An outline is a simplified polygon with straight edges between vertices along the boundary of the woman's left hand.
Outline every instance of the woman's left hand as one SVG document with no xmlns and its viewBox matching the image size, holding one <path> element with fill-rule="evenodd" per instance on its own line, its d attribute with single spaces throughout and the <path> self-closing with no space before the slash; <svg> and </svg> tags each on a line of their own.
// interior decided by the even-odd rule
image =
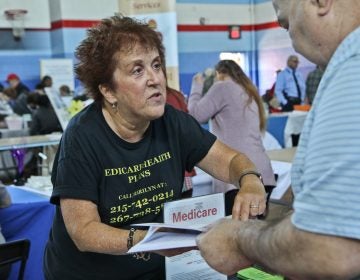
<svg viewBox="0 0 360 280">
<path fill-rule="evenodd" d="M 232 218 L 238 220 L 245 221 L 249 219 L 249 218 L 253 218 L 264 213 L 266 209 L 266 194 L 264 186 L 260 179 L 254 175 L 248 175 L 243 178 L 242 182 L 241 187 L 235 198 L 232 211 Z"/>
</svg>

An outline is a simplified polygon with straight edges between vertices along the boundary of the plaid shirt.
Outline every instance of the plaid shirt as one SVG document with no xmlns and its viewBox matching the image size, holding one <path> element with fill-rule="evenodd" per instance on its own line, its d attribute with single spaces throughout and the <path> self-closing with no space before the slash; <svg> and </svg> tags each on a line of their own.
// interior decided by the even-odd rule
<svg viewBox="0 0 360 280">
<path fill-rule="evenodd" d="M 306 82 L 306 95 L 310 104 L 312 104 L 314 98 L 319 84 L 323 74 L 323 71 L 319 68 L 317 67 L 316 69 L 309 73 Z"/>
</svg>

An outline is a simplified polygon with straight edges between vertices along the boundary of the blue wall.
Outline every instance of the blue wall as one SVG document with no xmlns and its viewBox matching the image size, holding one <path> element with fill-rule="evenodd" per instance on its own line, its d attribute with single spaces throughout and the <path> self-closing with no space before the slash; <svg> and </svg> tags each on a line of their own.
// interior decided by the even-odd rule
<svg viewBox="0 0 360 280">
<path fill-rule="evenodd" d="M 40 79 L 40 59 L 44 59 L 52 57 L 50 39 L 50 31 L 27 31 L 24 38 L 19 42 L 14 42 L 11 31 L 2 31 L 0 33 L 0 83 L 7 87 L 6 78 L 9 73 L 17 73 L 23 82 L 31 88 L 34 88 Z"/>
<path fill-rule="evenodd" d="M 248 69 L 244 69 L 249 75 L 253 75 L 254 69 L 250 69 L 250 66 L 255 54 L 252 50 L 257 48 L 252 46 L 254 40 L 253 36 L 256 36 L 250 32 L 243 32 L 240 40 L 232 40 L 228 38 L 228 32 L 178 32 L 179 69 L 180 77 L 180 88 L 185 94 L 189 94 L 190 90 L 191 82 L 193 75 L 199 72 L 203 72 L 207 68 L 212 67 L 212 69 L 219 60 L 219 56 L 221 52 L 240 52 L 246 54 L 247 58 L 246 64 Z"/>
<path fill-rule="evenodd" d="M 249 32 L 243 31 L 239 40 L 229 40 L 227 31 L 221 32 L 178 32 L 179 69 L 180 81 L 180 88 L 185 94 L 189 93 L 193 75 L 215 65 L 218 61 L 221 52 L 240 52 L 246 55 L 246 67 L 245 71 L 259 88 L 261 94 L 273 83 L 275 70 L 285 66 L 287 55 L 294 53 L 290 41 L 280 47 L 276 46 L 276 41 L 284 35 L 276 28 L 255 32 Z M 14 42 L 10 31 L 0 30 L 0 81 L 3 85 L 7 75 L 12 72 L 17 73 L 25 84 L 33 89 L 40 79 L 40 68 L 39 63 L 40 59 L 57 58 L 74 58 L 74 52 L 77 46 L 86 34 L 86 28 L 64 28 L 51 31 L 26 31 L 25 36 L 21 42 Z M 228 4 L 249 4 L 252 0 L 177 0 L 177 3 Z M 312 64 L 301 58 L 300 68 L 304 75 L 313 68 Z M 262 47 L 266 40 L 272 40 L 273 47 Z M 258 0 L 254 3 L 267 2 L 271 0 Z M 256 48 L 260 42 L 260 50 Z"/>
</svg>

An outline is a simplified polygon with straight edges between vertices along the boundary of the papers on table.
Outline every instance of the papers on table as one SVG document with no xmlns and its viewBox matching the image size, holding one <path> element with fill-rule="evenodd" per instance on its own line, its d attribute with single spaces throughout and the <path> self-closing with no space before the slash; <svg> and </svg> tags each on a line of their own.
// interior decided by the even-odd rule
<svg viewBox="0 0 360 280">
<path fill-rule="evenodd" d="M 143 240 L 131 248 L 128 253 L 142 252 L 166 249 L 192 247 L 196 246 L 195 238 L 202 231 L 206 230 L 206 226 L 215 221 L 225 216 L 224 197 L 224 193 L 218 193 L 209 195 L 191 198 L 169 202 L 164 204 L 164 223 L 153 223 L 135 224 L 132 226 L 148 226 L 149 228 L 148 232 Z"/>
<path fill-rule="evenodd" d="M 220 193 L 209 195 L 201 196 L 185 200 L 175 201 L 164 205 L 164 223 L 179 224 L 184 225 L 184 227 L 190 226 L 195 227 L 199 230 L 205 230 L 208 225 L 225 216 L 225 209 L 224 194 Z M 209 267 L 198 250 L 193 250 L 177 256 L 166 258 L 166 280 L 188 279 L 226 280 L 227 276 L 220 273 Z"/>
<path fill-rule="evenodd" d="M 53 187 L 51 181 L 51 176 L 30 176 L 32 177 L 28 178 L 27 183 L 23 186 L 16 186 L 12 185 L 12 187 L 19 188 L 24 190 L 42 195 L 48 197 L 50 197 L 52 193 Z"/>
<path fill-rule="evenodd" d="M 200 232 L 205 230 L 208 225 L 225 216 L 224 193 L 214 194 L 169 202 L 164 204 L 164 223 L 136 224 L 132 226 L 149 226 L 149 230 L 145 238 L 140 242 L 131 248 L 127 253 L 134 253 L 139 252 L 178 248 L 196 247 L 196 237 Z M 210 268 L 197 250 L 192 250 L 177 256 L 166 258 L 166 280 L 185 279 L 227 280 L 227 276 L 219 273 Z M 162 230 L 167 230 L 167 232 L 161 231 Z"/>
<path fill-rule="evenodd" d="M 225 275 L 217 272 L 215 270 L 208 266 L 204 259 L 201 256 L 199 251 L 193 250 L 170 258 L 166 258 L 166 279 L 169 280 L 187 279 L 192 280 L 202 279 L 211 280 L 226 280 L 229 278 Z"/>
<path fill-rule="evenodd" d="M 271 199 L 273 199 L 277 200 L 281 199 L 290 186 L 291 182 L 291 168 L 292 164 L 288 162 L 278 161 L 273 161 L 272 159 L 271 164 L 275 174 L 278 174 L 278 176 L 276 188 L 274 188 L 271 195 Z"/>
<path fill-rule="evenodd" d="M 171 225 L 159 223 L 160 224 L 135 224 L 132 226 L 145 226 L 149 225 L 149 229 L 147 234 L 143 240 L 131 248 L 128 252 L 129 253 L 143 252 L 177 248 L 196 247 L 196 241 L 195 243 L 196 236 L 202 231 L 196 227 L 184 227 L 177 225 Z"/>
</svg>

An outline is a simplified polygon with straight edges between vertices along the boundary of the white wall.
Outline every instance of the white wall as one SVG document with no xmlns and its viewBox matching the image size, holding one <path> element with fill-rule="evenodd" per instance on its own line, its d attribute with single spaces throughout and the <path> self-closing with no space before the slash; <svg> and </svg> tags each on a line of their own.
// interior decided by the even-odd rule
<svg viewBox="0 0 360 280">
<path fill-rule="evenodd" d="M 11 26 L 9 22 L 6 18 L 4 14 L 5 10 L 14 9 L 24 9 L 28 11 L 25 17 L 25 28 L 50 28 L 49 0 L 0 0 L 0 28 L 10 28 Z"/>
</svg>

